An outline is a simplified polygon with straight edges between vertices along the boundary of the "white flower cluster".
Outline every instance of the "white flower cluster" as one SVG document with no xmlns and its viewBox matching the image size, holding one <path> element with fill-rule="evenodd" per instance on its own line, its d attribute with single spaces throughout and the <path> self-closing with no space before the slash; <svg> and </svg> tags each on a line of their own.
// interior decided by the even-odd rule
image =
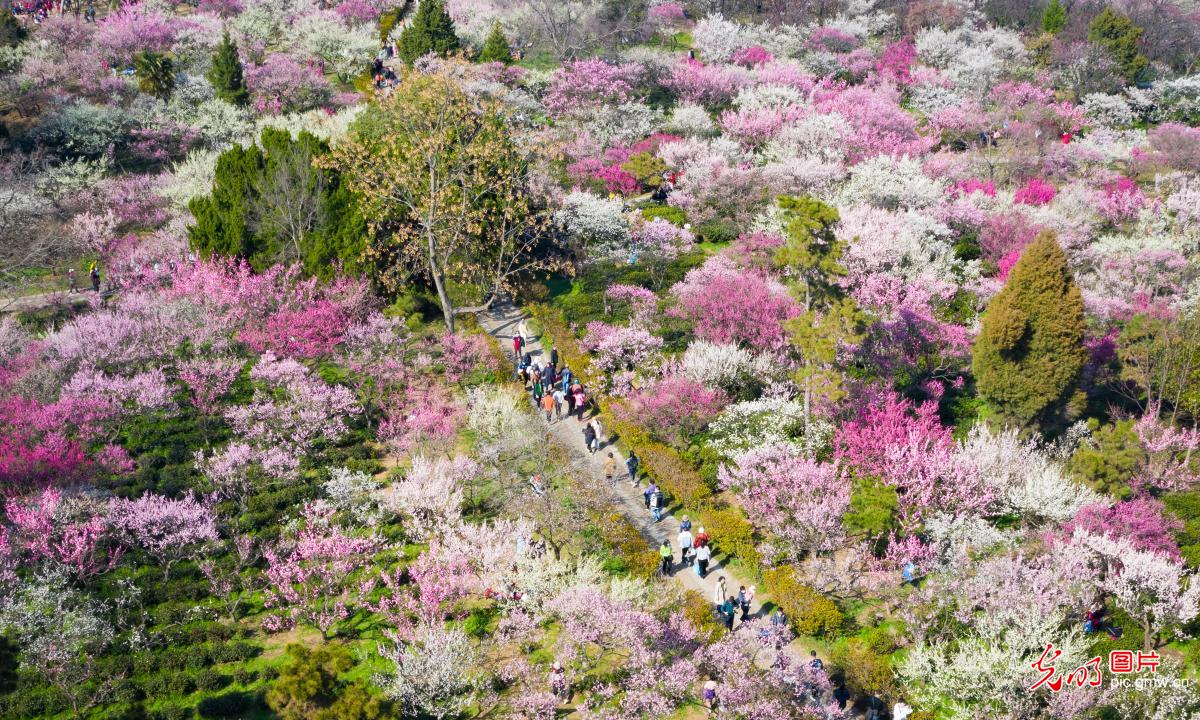
<svg viewBox="0 0 1200 720">
<path fill-rule="evenodd" d="M 656 132 L 663 124 L 662 111 L 640 102 L 633 101 L 617 105 L 605 105 L 592 112 L 584 123 L 585 129 L 595 141 L 604 146 L 619 144 L 632 144 Z"/>
<path fill-rule="evenodd" d="M 994 434 L 981 426 L 976 426 L 961 447 L 961 456 L 974 467 L 984 481 L 996 490 L 1005 511 L 1016 513 L 1027 522 L 1038 524 L 1048 521 L 1064 521 L 1073 517 L 1082 506 L 1103 501 L 1101 497 L 1090 489 L 1068 478 L 1061 464 L 1050 457 L 1036 439 L 1021 440 L 1016 429 L 1004 430 Z"/>
<path fill-rule="evenodd" d="M 707 110 L 700 105 L 684 103 L 677 106 L 665 124 L 665 129 L 669 132 L 684 136 L 705 137 L 716 135 L 717 128 Z"/>
<path fill-rule="evenodd" d="M 1127 92 L 1131 105 L 1142 119 L 1153 122 L 1172 120 L 1194 125 L 1200 121 L 1200 75 L 1192 75 L 1175 79 L 1156 82 L 1149 88 L 1129 88 Z"/>
<path fill-rule="evenodd" d="M 1104 93 L 1091 93 L 1083 98 L 1083 108 L 1086 116 L 1098 125 L 1108 128 L 1122 128 L 1129 127 L 1135 120 L 1133 109 L 1125 98 Z"/>
<path fill-rule="evenodd" d="M 576 242 L 584 247 L 624 244 L 628 242 L 630 235 L 628 222 L 624 213 L 622 200 L 616 199 L 604 199 L 585 191 L 573 191 L 564 198 L 562 207 L 554 215 L 556 221 Z"/>
<path fill-rule="evenodd" d="M 376 525 L 380 515 L 371 495 L 381 484 L 365 472 L 355 471 L 343 467 L 331 468 L 329 479 L 322 486 L 332 506 L 340 511 L 349 512 L 356 522 L 369 526 Z"/>
<path fill-rule="evenodd" d="M 762 386 L 777 379 L 781 369 L 767 356 L 755 356 L 747 350 L 732 344 L 716 344 L 697 340 L 688 347 L 681 359 L 680 370 L 684 376 L 710 387 L 719 388 L 735 394 L 748 386 Z"/>
<path fill-rule="evenodd" d="M 736 403 L 726 408 L 710 426 L 710 448 L 722 456 L 732 459 L 747 451 L 766 446 L 782 444 L 789 445 L 810 453 L 824 446 L 832 435 L 833 426 L 824 421 L 814 421 L 812 437 L 804 438 L 804 416 L 802 404 L 797 401 L 778 398 L 763 398 L 755 400 Z"/>
<path fill-rule="evenodd" d="M 219 152 L 214 150 L 196 150 L 189 153 L 186 158 L 176 163 L 172 168 L 168 179 L 156 188 L 156 192 L 178 210 L 185 209 L 191 199 L 205 195 L 211 191 L 215 175 L 215 167 Z"/>
<path fill-rule="evenodd" d="M 707 16 L 697 22 L 692 34 L 694 47 L 699 50 L 703 59 L 707 62 L 727 62 L 736 51 L 754 43 L 746 25 L 727 19 L 718 12 Z"/>
<path fill-rule="evenodd" d="M 885 209 L 908 208 L 923 208 L 935 204 L 945 193 L 941 182 L 925 175 L 918 159 L 905 157 L 899 158 L 879 156 L 857 164 L 851 171 L 851 178 L 842 191 L 844 205 L 862 203 Z"/>
<path fill-rule="evenodd" d="M 952 30 L 946 30 L 939 27 L 926 28 L 917 35 L 916 46 L 921 60 L 944 71 L 960 90 L 978 95 L 986 93 L 1008 65 L 1022 61 L 1026 55 L 1025 47 L 1018 33 L 1000 28 L 976 29 L 967 24 Z"/>
</svg>

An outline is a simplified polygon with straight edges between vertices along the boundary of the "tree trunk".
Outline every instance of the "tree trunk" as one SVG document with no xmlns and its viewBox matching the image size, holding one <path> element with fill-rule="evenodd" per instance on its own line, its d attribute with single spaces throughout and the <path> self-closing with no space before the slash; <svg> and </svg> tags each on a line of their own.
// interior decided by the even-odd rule
<svg viewBox="0 0 1200 720">
<path fill-rule="evenodd" d="M 444 275 L 438 265 L 436 260 L 434 239 L 431 232 L 427 232 L 427 241 L 430 272 L 434 282 L 447 329 L 450 334 L 455 334 L 454 311 L 452 303 L 446 291 Z"/>
</svg>

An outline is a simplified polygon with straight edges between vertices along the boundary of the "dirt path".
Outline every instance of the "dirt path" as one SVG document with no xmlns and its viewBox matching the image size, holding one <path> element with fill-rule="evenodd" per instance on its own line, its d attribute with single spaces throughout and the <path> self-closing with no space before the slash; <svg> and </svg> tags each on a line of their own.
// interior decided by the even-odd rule
<svg viewBox="0 0 1200 720">
<path fill-rule="evenodd" d="M 706 578 L 699 577 L 693 569 L 680 564 L 677 537 L 680 530 L 680 517 L 665 510 L 660 521 L 655 523 L 643 499 L 644 482 L 634 487 L 624 473 L 626 453 L 618 444 L 609 444 L 608 439 L 598 452 L 589 455 L 582 435 L 583 423 L 572 418 L 550 423 L 550 435 L 569 451 L 575 464 L 590 471 L 596 486 L 604 486 L 603 462 L 610 450 L 617 461 L 619 474 L 612 492 L 614 503 L 647 540 L 649 545 L 656 550 L 666 538 L 674 550 L 674 568 L 671 578 L 686 588 L 698 591 L 711 603 L 719 577 L 725 576 L 727 594 L 736 595 L 740 586 L 752 587 L 752 583 L 733 574 L 724 567 L 724 558 L 714 555 Z M 481 326 L 507 349 L 511 348 L 512 337 L 522 319 L 526 317 L 519 308 L 506 304 L 479 316 Z M 808 661 L 810 648 L 797 639 L 784 649 L 796 661 Z M 764 592 L 757 588 L 751 608 L 751 618 L 766 616 L 763 606 Z M 544 354 L 539 338 L 527 338 L 526 350 L 535 356 Z M 699 524 L 693 519 L 693 534 L 698 530 Z M 742 623 L 735 621 L 735 630 Z"/>
</svg>

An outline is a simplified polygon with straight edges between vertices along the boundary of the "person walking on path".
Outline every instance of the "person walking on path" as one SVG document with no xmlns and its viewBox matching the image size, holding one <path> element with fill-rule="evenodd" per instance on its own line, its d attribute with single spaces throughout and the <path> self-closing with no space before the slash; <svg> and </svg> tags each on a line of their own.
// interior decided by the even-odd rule
<svg viewBox="0 0 1200 720">
<path fill-rule="evenodd" d="M 728 596 L 726 580 L 724 576 L 719 576 L 713 592 L 714 601 L 714 605 L 719 607 L 723 604 Z"/>
<path fill-rule="evenodd" d="M 680 526 L 681 530 L 685 530 L 690 531 L 692 526 L 689 515 L 685 514 L 681 517 Z"/>
<path fill-rule="evenodd" d="M 527 342 L 533 339 L 533 335 L 531 333 L 525 318 L 522 318 L 518 326 L 518 334 Z"/>
<path fill-rule="evenodd" d="M 562 415 L 563 405 L 566 400 L 566 396 L 564 392 L 561 388 L 555 388 L 552 397 L 553 397 L 556 416 L 557 421 L 562 421 Z"/>
<path fill-rule="evenodd" d="M 706 544 L 695 548 L 696 568 L 697 575 L 702 578 L 706 577 L 709 563 L 711 559 L 711 551 Z"/>
<path fill-rule="evenodd" d="M 592 419 L 590 423 L 593 427 L 596 436 L 597 450 L 601 449 L 606 443 L 603 425 L 598 417 Z"/>
<path fill-rule="evenodd" d="M 668 539 L 664 539 L 662 544 L 659 549 L 661 561 L 661 567 L 663 575 L 670 575 L 673 568 L 673 550 Z"/>
<path fill-rule="evenodd" d="M 689 529 L 681 528 L 677 538 L 677 541 L 681 549 L 681 563 L 686 563 L 686 559 L 688 554 L 688 550 L 692 549 L 693 538 Z"/>
<path fill-rule="evenodd" d="M 662 512 L 663 496 L 662 491 L 657 489 L 650 497 L 650 510 L 655 523 L 661 522 Z"/>
<path fill-rule="evenodd" d="M 572 373 L 569 367 L 564 366 L 561 375 L 561 386 L 564 393 L 568 393 L 571 387 L 572 382 Z"/>
<path fill-rule="evenodd" d="M 582 432 L 585 442 L 585 444 L 590 454 L 594 454 L 595 450 L 595 433 L 593 427 L 589 424 L 584 426 Z"/>
<path fill-rule="evenodd" d="M 606 483 L 611 486 L 615 484 L 616 467 L 616 463 L 613 452 L 609 452 L 605 458 L 603 467 Z"/>
<path fill-rule="evenodd" d="M 96 264 L 92 263 L 90 271 L 90 278 L 93 291 L 99 293 L 100 291 L 100 287 L 101 277 L 100 272 Z"/>
<path fill-rule="evenodd" d="M 710 537 L 703 526 L 701 526 L 695 536 L 694 544 L 698 547 L 707 547 L 710 541 Z"/>
<path fill-rule="evenodd" d="M 734 607 L 734 598 L 730 595 L 723 603 L 720 607 L 720 610 L 727 630 L 731 632 L 733 630 L 733 626 L 735 614 Z"/>
<path fill-rule="evenodd" d="M 583 422 L 588 400 L 581 384 L 576 383 L 572 388 L 572 394 L 574 395 L 575 405 L 578 412 L 577 422 Z"/>
<path fill-rule="evenodd" d="M 651 496 L 658 490 L 655 482 L 652 480 L 643 492 L 644 506 L 648 509 L 650 508 Z"/>
<path fill-rule="evenodd" d="M 76 272 L 74 268 L 68 269 L 69 288 L 69 292 L 72 294 L 76 293 L 78 289 Z"/>
<path fill-rule="evenodd" d="M 512 336 L 514 355 L 519 358 L 522 356 L 522 351 L 525 345 L 524 337 L 518 332 Z"/>
<path fill-rule="evenodd" d="M 550 353 L 550 363 L 551 367 L 557 368 L 558 363 L 559 359 L 559 355 L 556 347 L 552 347 Z"/>
<path fill-rule="evenodd" d="M 744 586 L 739 590 L 738 602 L 742 611 L 741 622 L 748 621 L 750 609 L 756 593 L 756 586 L 751 586 L 747 590 Z"/>
<path fill-rule="evenodd" d="M 630 483 L 633 487 L 637 485 L 638 467 L 639 469 L 640 459 L 632 449 L 630 449 L 626 462 L 626 466 L 628 471 Z"/>
<path fill-rule="evenodd" d="M 555 406 L 555 401 L 553 395 L 547 394 L 542 397 L 541 402 L 541 407 L 544 412 L 547 423 L 551 423 L 553 417 Z"/>
<path fill-rule="evenodd" d="M 716 702 L 716 692 L 717 684 L 715 680 L 710 679 L 705 682 L 703 689 L 703 696 L 706 707 L 711 711 L 715 708 Z"/>
<path fill-rule="evenodd" d="M 543 394 L 543 388 L 540 380 L 535 378 L 531 392 L 535 404 L 540 404 Z"/>
</svg>

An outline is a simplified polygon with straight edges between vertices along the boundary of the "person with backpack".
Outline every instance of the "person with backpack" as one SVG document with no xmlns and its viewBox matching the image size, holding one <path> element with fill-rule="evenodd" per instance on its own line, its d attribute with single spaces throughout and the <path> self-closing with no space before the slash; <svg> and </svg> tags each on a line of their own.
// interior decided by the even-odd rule
<svg viewBox="0 0 1200 720">
<path fill-rule="evenodd" d="M 633 486 L 637 485 L 638 470 L 640 462 L 640 459 L 632 449 L 630 449 L 626 463 L 627 470 L 629 475 L 630 484 Z"/>
<path fill-rule="evenodd" d="M 710 537 L 703 526 L 701 526 L 695 535 L 694 545 L 697 547 L 706 546 L 710 543 Z"/>
<path fill-rule="evenodd" d="M 655 482 L 652 479 L 651 481 L 643 492 L 644 504 L 646 509 L 650 509 L 650 497 L 658 490 Z"/>
<path fill-rule="evenodd" d="M 664 539 L 659 549 L 661 561 L 661 567 L 663 575 L 670 575 L 673 568 L 673 550 L 668 539 Z"/>
<path fill-rule="evenodd" d="M 824 670 L 823 661 L 817 656 L 817 652 L 811 649 L 810 653 L 811 659 L 809 663 L 809 667 L 814 670 L 822 671 Z"/>
<path fill-rule="evenodd" d="M 681 530 L 685 530 L 690 531 L 692 527 L 692 523 L 688 515 L 684 514 L 681 519 L 680 524 Z"/>
</svg>

